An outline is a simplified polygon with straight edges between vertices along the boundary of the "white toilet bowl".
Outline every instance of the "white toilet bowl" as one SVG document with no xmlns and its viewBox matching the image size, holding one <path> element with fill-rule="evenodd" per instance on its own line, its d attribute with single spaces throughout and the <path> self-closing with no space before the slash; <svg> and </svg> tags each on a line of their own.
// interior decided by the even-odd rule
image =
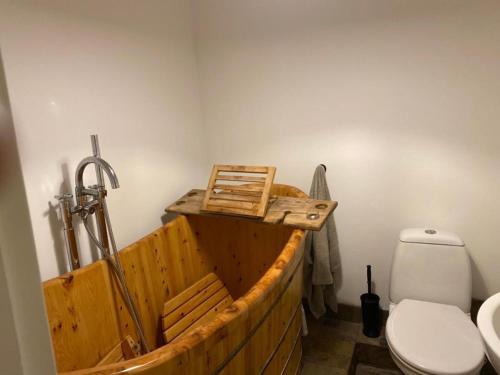
<svg viewBox="0 0 500 375">
<path fill-rule="evenodd" d="M 479 373 L 484 361 L 484 347 L 478 330 L 470 319 L 472 276 L 469 256 L 464 243 L 456 234 L 446 231 L 424 228 L 411 228 L 400 231 L 400 239 L 394 254 L 391 272 L 390 293 L 390 300 L 394 303 L 391 307 L 386 327 L 387 340 L 393 359 L 405 374 L 467 375 Z"/>
<path fill-rule="evenodd" d="M 386 337 L 392 357 L 402 372 L 408 375 L 420 374 L 455 375 L 479 374 L 484 362 L 484 350 L 482 341 L 478 331 L 468 315 L 456 306 L 408 299 L 404 299 L 392 308 L 386 326 Z"/>
</svg>

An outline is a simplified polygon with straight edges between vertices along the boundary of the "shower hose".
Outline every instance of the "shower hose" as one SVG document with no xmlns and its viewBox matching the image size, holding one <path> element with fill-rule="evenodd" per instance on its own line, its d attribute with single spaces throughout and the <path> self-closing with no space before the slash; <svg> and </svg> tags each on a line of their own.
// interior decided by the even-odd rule
<svg viewBox="0 0 500 375">
<path fill-rule="evenodd" d="M 101 202 L 105 217 L 106 226 L 109 237 L 111 243 L 112 253 L 99 241 L 89 227 L 87 219 L 88 219 L 88 215 L 82 215 L 84 226 L 92 241 L 100 250 L 104 259 L 109 263 L 116 276 L 123 293 L 124 299 L 130 313 L 140 339 L 142 353 L 146 353 L 150 351 L 144 333 L 144 329 L 135 304 L 127 287 L 123 270 L 118 254 L 107 205 L 104 199 Z"/>
</svg>

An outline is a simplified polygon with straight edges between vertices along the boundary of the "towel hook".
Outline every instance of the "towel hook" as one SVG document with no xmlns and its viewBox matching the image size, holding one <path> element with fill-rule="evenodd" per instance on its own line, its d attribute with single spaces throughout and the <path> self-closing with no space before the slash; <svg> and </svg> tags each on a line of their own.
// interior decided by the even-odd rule
<svg viewBox="0 0 500 375">
<path fill-rule="evenodd" d="M 327 169 L 327 168 L 325 164 L 321 164 L 320 163 L 321 167 L 322 165 L 326 173 Z"/>
</svg>

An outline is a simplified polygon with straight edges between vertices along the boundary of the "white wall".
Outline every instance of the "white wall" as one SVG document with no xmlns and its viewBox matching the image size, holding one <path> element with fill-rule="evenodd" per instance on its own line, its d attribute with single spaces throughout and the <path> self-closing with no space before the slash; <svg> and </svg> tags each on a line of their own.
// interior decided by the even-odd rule
<svg viewBox="0 0 500 375">
<path fill-rule="evenodd" d="M 104 158 L 116 168 L 122 188 L 110 192 L 108 200 L 119 247 L 130 243 L 159 225 L 163 207 L 190 187 L 205 185 L 211 162 L 273 164 L 278 167 L 277 181 L 293 184 L 307 191 L 315 164 L 327 163 L 330 187 L 340 203 L 336 216 L 341 244 L 343 273 L 339 295 L 342 302 L 357 304 L 359 295 L 364 289 L 364 264 L 373 263 L 378 290 L 386 304 L 390 262 L 399 229 L 410 226 L 436 226 L 456 231 L 466 240 L 474 262 L 474 296 L 482 299 L 500 289 L 499 173 L 500 55 L 500 4 L 496 1 L 361 1 L 298 0 L 276 1 L 195 1 L 196 39 L 193 35 L 190 2 L 182 0 L 151 0 L 138 6 L 133 0 L 69 2 L 62 0 L 0 2 L 0 40 L 41 273 L 44 280 L 66 271 L 66 256 L 53 195 L 74 188 L 73 175 L 78 160 L 90 154 L 89 134 L 99 133 Z M 93 258 L 83 229 L 79 236 L 84 264 Z"/>
<path fill-rule="evenodd" d="M 480 299 L 500 290 L 500 125 L 500 3 L 496 1 L 425 1 L 371 0 L 337 1 L 326 0 L 248 1 L 196 1 L 197 40 L 205 123 L 210 132 L 210 155 L 214 162 L 274 165 L 278 167 L 277 180 L 308 190 L 314 167 L 321 162 L 328 166 L 328 179 L 334 198 L 341 202 L 335 214 L 340 238 L 343 273 L 339 297 L 342 302 L 356 304 L 365 288 L 365 264 L 373 264 L 377 291 L 386 307 L 391 259 L 400 229 L 413 226 L 437 227 L 456 231 L 467 243 L 474 265 L 474 296 Z"/>
<path fill-rule="evenodd" d="M 0 3 L 0 43 L 8 84 L 41 273 L 44 280 L 66 271 L 67 264 L 61 226 L 57 216 L 57 202 L 53 197 L 63 191 L 74 191 L 74 168 L 83 157 L 91 155 L 90 134 L 97 133 L 100 137 L 102 155 L 116 170 L 121 186 L 119 190 L 110 190 L 108 201 L 118 247 L 122 247 L 150 232 L 161 224 L 160 218 L 166 205 L 193 186 L 203 186 L 208 178 L 209 168 L 201 132 L 201 117 L 190 3 L 183 0 L 151 0 L 139 6 L 135 1 L 99 1 L 69 2 L 62 0 L 6 2 Z M 90 251 L 84 228 L 80 225 L 79 239 L 83 263 L 89 263 L 98 253 Z M 85 177 L 89 184 L 96 180 L 92 167 Z"/>
</svg>

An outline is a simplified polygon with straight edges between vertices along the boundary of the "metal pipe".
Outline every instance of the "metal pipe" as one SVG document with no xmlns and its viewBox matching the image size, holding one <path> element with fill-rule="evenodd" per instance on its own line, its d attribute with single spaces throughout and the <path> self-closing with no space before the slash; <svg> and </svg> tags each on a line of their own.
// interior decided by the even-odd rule
<svg viewBox="0 0 500 375">
<path fill-rule="evenodd" d="M 80 194 L 81 190 L 85 188 L 83 182 L 83 174 L 86 167 L 90 164 L 96 164 L 100 166 L 108 176 L 110 182 L 113 189 L 119 188 L 119 184 L 118 179 L 114 170 L 109 163 L 102 159 L 97 157 L 91 156 L 92 157 L 87 157 L 81 160 L 77 167 L 75 174 L 75 189 L 78 196 Z"/>
<path fill-rule="evenodd" d="M 95 135 L 91 135 L 91 142 L 92 146 L 93 156 L 97 158 L 101 158 L 98 136 L 98 135 L 93 134 Z M 104 187 L 104 181 L 102 171 L 102 169 L 96 164 L 95 166 L 97 181 L 98 186 L 100 186 Z"/>
<path fill-rule="evenodd" d="M 56 196 L 59 202 L 59 207 L 63 223 L 65 240 L 66 244 L 71 271 L 80 268 L 80 262 L 75 234 L 72 221 L 72 213 L 71 211 L 73 194 L 64 194 L 60 196 Z"/>
<path fill-rule="evenodd" d="M 105 184 L 103 176 L 102 168 L 99 164 L 95 164 L 95 168 L 97 183 L 99 205 L 96 210 L 96 221 L 99 239 L 101 243 L 104 248 L 109 249 L 109 241 L 108 239 L 106 221 L 104 211 L 103 203 L 106 195 Z M 93 156 L 100 159 L 101 157 L 98 135 L 94 134 L 95 135 L 91 135 L 91 142 L 92 146 Z"/>
<path fill-rule="evenodd" d="M 139 335 L 141 339 L 142 348 L 145 353 L 150 351 L 144 332 L 144 328 L 136 307 L 133 301 L 129 291 L 126 285 L 123 267 L 122 267 L 118 253 L 117 247 L 112 227 L 106 200 L 103 200 L 103 208 L 107 225 L 109 236 L 111 242 L 111 246 L 113 254 L 118 271 L 118 277 L 122 278 L 122 282 L 125 286 L 124 286 L 126 297 L 129 301 L 131 308 L 131 316 L 132 314 Z"/>
<path fill-rule="evenodd" d="M 144 328 L 139 314 L 126 283 L 124 273 L 118 254 L 113 234 L 108 211 L 105 200 L 104 203 L 104 208 L 105 216 L 109 224 L 108 228 L 110 229 L 110 236 L 112 243 L 112 249 L 113 253 L 111 254 L 108 248 L 104 248 L 89 228 L 87 221 L 87 217 L 83 219 L 84 226 L 90 236 L 91 239 L 101 251 L 104 259 L 110 264 L 117 278 L 118 284 L 120 285 L 124 299 L 139 336 L 143 353 L 147 353 L 150 351 L 145 334 Z"/>
</svg>

